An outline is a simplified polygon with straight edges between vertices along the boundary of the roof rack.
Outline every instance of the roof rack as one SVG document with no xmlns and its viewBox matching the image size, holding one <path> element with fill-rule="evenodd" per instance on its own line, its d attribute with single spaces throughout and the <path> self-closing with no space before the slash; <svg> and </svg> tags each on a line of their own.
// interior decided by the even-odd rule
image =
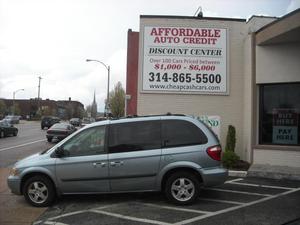
<svg viewBox="0 0 300 225">
<path fill-rule="evenodd" d="M 184 114 L 173 114 L 169 112 L 165 114 L 164 114 L 147 115 L 139 116 L 135 114 L 136 115 L 129 115 L 125 117 L 116 118 L 112 118 L 112 120 L 124 119 L 133 118 L 137 118 L 152 117 L 167 116 L 187 116 Z"/>
</svg>

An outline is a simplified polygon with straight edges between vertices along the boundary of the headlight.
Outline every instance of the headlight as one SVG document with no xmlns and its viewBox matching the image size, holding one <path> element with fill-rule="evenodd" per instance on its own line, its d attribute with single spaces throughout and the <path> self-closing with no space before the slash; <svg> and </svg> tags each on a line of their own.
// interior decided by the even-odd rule
<svg viewBox="0 0 300 225">
<path fill-rule="evenodd" d="M 19 174 L 19 170 L 18 169 L 14 167 L 14 169 L 13 167 L 10 171 L 10 175 L 13 176 L 18 176 Z"/>
</svg>

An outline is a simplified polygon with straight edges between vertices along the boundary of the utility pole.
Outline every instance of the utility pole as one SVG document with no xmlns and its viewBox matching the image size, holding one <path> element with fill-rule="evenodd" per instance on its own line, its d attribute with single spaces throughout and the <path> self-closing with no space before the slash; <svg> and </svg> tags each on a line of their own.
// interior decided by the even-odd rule
<svg viewBox="0 0 300 225">
<path fill-rule="evenodd" d="M 37 78 L 39 79 L 38 90 L 38 110 L 41 114 L 40 105 L 40 86 L 42 77 L 40 76 Z"/>
</svg>

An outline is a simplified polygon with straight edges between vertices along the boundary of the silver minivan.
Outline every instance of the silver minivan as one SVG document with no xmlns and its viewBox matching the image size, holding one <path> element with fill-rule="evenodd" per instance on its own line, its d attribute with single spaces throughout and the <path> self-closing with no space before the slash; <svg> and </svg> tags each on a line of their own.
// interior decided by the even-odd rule
<svg viewBox="0 0 300 225">
<path fill-rule="evenodd" d="M 188 116 L 180 115 L 165 115 L 161 116 L 150 116 L 101 121 L 89 125 L 79 130 L 48 150 L 28 157 L 16 163 L 12 169 L 7 181 L 12 192 L 19 195 L 23 195 L 30 204 L 40 207 L 50 205 L 57 196 L 69 194 L 84 194 L 130 192 L 163 191 L 168 199 L 176 204 L 184 205 L 192 203 L 197 197 L 201 187 L 213 186 L 221 184 L 227 179 L 228 171 L 221 166 L 221 149 L 218 139 L 208 127 L 198 120 Z"/>
</svg>

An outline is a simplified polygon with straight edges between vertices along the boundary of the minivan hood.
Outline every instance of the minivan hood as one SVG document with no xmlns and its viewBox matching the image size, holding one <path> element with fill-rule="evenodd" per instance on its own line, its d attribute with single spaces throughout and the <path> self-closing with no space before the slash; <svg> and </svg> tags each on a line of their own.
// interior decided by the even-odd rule
<svg viewBox="0 0 300 225">
<path fill-rule="evenodd" d="M 34 164 L 38 161 L 43 158 L 43 155 L 39 154 L 41 153 L 38 153 L 31 155 L 25 158 L 20 160 L 17 162 L 16 162 L 15 166 L 18 167 L 23 167 L 26 163 L 26 167 L 30 164 Z"/>
</svg>

